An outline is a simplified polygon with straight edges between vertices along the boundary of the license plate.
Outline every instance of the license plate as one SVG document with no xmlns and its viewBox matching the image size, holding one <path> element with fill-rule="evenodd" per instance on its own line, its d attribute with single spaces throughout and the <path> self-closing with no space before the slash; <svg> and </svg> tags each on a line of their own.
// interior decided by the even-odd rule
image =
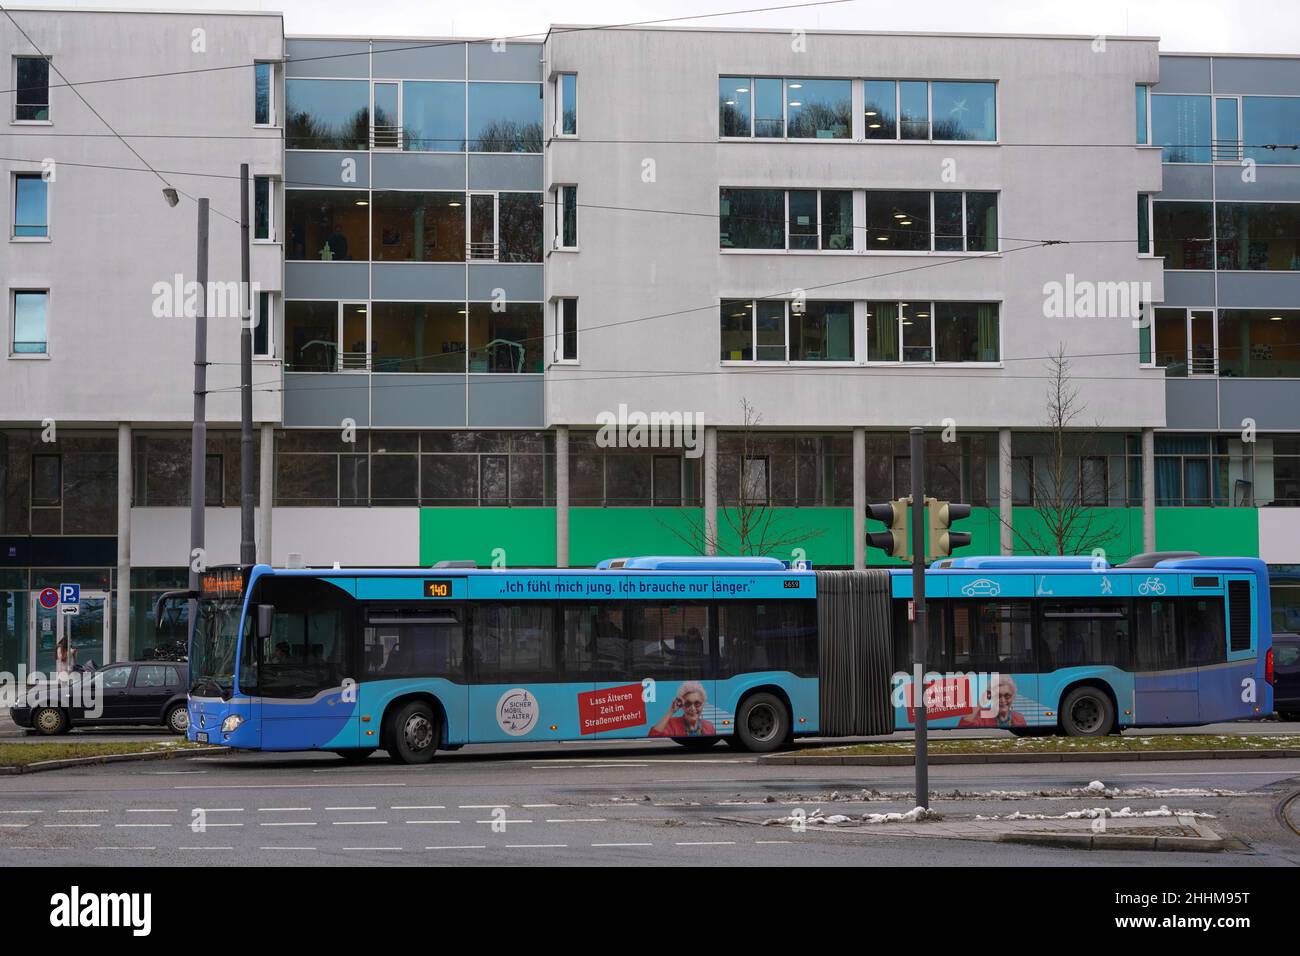
<svg viewBox="0 0 1300 956">
<path fill-rule="evenodd" d="M 196 735 L 197 742 L 202 743 L 209 743 L 209 736 L 207 732 L 198 732 Z"/>
</svg>

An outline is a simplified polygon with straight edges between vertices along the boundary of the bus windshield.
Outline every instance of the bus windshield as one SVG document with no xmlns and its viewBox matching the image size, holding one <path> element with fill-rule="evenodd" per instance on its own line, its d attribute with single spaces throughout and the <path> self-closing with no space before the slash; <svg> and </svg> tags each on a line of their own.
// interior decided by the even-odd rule
<svg viewBox="0 0 1300 956">
<path fill-rule="evenodd" d="M 192 644 L 189 666 L 191 678 L 190 695 L 203 697 L 218 696 L 228 699 L 233 689 L 238 636 L 242 601 L 238 599 L 204 599 L 199 601 L 198 616 Z"/>
</svg>

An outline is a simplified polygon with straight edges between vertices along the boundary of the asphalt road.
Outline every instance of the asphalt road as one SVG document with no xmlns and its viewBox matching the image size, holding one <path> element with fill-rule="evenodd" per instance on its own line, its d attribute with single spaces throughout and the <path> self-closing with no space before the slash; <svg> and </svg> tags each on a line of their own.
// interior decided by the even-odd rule
<svg viewBox="0 0 1300 956">
<path fill-rule="evenodd" d="M 0 783 L 0 866 L 44 865 L 526 865 L 1016 865 L 1223 866 L 1300 865 L 1300 837 L 1276 815 L 1285 797 L 1300 787 L 1300 761 L 1276 759 L 1131 763 L 942 766 L 931 769 L 932 805 L 952 821 L 1015 811 L 1057 813 L 1101 804 L 1099 798 L 1067 792 L 1097 779 L 1126 793 L 1106 805 L 1148 809 L 1164 805 L 1211 814 L 1215 828 L 1233 838 L 1229 852 L 1201 854 L 1063 850 L 951 839 L 891 835 L 888 823 L 870 830 L 795 830 L 760 824 L 798 809 L 853 813 L 907 810 L 913 806 L 911 768 L 766 766 L 721 747 L 698 755 L 654 741 L 622 744 L 481 745 L 442 755 L 429 767 L 394 765 L 381 753 L 354 767 L 330 755 L 233 754 L 171 762 L 120 764 L 5 778 Z"/>
</svg>

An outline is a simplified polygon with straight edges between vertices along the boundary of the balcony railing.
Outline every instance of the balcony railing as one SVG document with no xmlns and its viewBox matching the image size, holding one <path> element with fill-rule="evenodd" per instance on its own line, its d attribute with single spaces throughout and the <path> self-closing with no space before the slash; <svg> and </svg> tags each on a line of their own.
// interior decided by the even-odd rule
<svg viewBox="0 0 1300 956">
<path fill-rule="evenodd" d="M 370 354 L 365 352 L 339 352 L 339 371 L 370 371 Z"/>
<path fill-rule="evenodd" d="M 402 126 L 370 126 L 370 148 L 375 149 L 401 149 L 403 144 Z"/>
<path fill-rule="evenodd" d="M 1239 140 L 1212 140 L 1212 162 L 1239 162 L 1243 157 L 1243 148 Z"/>
<path fill-rule="evenodd" d="M 467 259 L 472 260 L 480 260 L 495 261 L 498 257 L 498 243 L 492 242 L 471 242 L 467 244 Z"/>
</svg>

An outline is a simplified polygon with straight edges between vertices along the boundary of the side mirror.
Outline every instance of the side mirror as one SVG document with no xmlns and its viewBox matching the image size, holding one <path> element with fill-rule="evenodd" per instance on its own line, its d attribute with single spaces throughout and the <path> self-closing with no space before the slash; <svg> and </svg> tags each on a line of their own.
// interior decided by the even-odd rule
<svg viewBox="0 0 1300 956">
<path fill-rule="evenodd" d="M 183 600 L 187 601 L 197 599 L 198 592 L 190 590 L 177 590 L 166 592 L 160 595 L 155 604 L 154 613 L 156 631 L 161 631 L 165 609 L 170 602 Z"/>
<path fill-rule="evenodd" d="M 257 607 L 257 635 L 259 639 L 269 638 L 272 634 L 273 627 L 274 605 L 266 604 L 259 604 Z"/>
</svg>

